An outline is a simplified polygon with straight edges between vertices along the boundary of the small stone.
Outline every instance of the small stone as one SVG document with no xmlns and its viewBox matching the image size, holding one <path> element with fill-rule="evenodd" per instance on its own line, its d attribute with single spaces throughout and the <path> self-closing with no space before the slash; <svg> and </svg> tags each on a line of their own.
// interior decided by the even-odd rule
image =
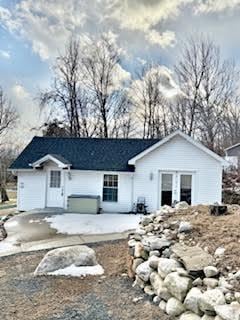
<svg viewBox="0 0 240 320">
<path fill-rule="evenodd" d="M 135 280 L 132 286 L 133 287 L 137 287 L 137 286 L 143 289 L 145 286 L 145 282 L 140 278 L 136 275 L 135 278 Z"/>
<path fill-rule="evenodd" d="M 175 213 L 175 209 L 167 205 L 162 206 L 159 210 L 156 211 L 156 216 L 163 215 L 171 215 Z"/>
<path fill-rule="evenodd" d="M 164 258 L 170 258 L 171 254 L 171 250 L 168 248 L 166 248 L 166 249 L 162 251 L 162 255 L 160 255 Z"/>
<path fill-rule="evenodd" d="M 198 304 L 199 300 L 202 295 L 202 293 L 200 289 L 196 288 L 192 288 L 188 293 L 184 301 L 184 305 L 186 308 L 188 310 L 199 315 L 202 315 L 202 313 L 199 308 Z"/>
<path fill-rule="evenodd" d="M 224 255 L 226 249 L 222 247 L 218 247 L 215 251 L 214 255 L 217 257 L 220 257 Z"/>
<path fill-rule="evenodd" d="M 237 302 L 240 303 L 240 292 L 235 292 L 234 296 Z"/>
<path fill-rule="evenodd" d="M 132 269 L 134 273 L 136 272 L 136 268 L 142 263 L 145 261 L 141 258 L 137 258 L 133 260 Z"/>
<path fill-rule="evenodd" d="M 240 318 L 240 305 L 217 305 L 219 306 L 215 306 L 215 308 L 214 308 L 217 315 L 224 320 L 239 320 Z"/>
<path fill-rule="evenodd" d="M 135 297 L 135 299 L 134 297 L 132 301 L 135 303 L 137 303 L 141 301 L 142 299 L 143 301 L 143 297 Z"/>
<path fill-rule="evenodd" d="M 187 202 L 183 201 L 180 201 L 182 202 L 178 202 L 175 206 L 176 211 L 177 210 L 181 210 L 188 209 L 189 208 L 189 204 Z"/>
<path fill-rule="evenodd" d="M 191 232 L 193 228 L 190 222 L 182 221 L 179 226 L 178 231 L 180 233 L 187 233 Z"/>
<path fill-rule="evenodd" d="M 138 242 L 137 242 L 135 246 L 134 255 L 135 258 L 144 258 L 142 259 L 147 260 L 148 258 L 148 254 L 145 249 L 142 243 Z"/>
<path fill-rule="evenodd" d="M 214 316 L 210 316 L 205 314 L 201 319 L 202 320 L 216 320 L 216 317 Z"/>
<path fill-rule="evenodd" d="M 157 238 L 156 238 L 150 242 L 150 249 L 151 251 L 156 250 L 161 250 L 167 248 L 171 245 L 171 242 L 165 239 Z"/>
<path fill-rule="evenodd" d="M 145 282 L 149 281 L 150 275 L 153 270 L 150 266 L 149 263 L 149 261 L 145 261 L 145 262 L 139 265 L 136 269 L 136 273 L 139 277 L 140 278 Z"/>
<path fill-rule="evenodd" d="M 150 251 L 149 254 L 150 258 L 151 256 L 155 256 L 159 257 L 160 256 L 160 252 L 157 250 L 152 250 L 154 251 Z"/>
<path fill-rule="evenodd" d="M 184 306 L 180 301 L 173 297 L 169 299 L 166 306 L 166 313 L 172 317 L 178 316 L 184 312 L 185 311 L 185 307 Z"/>
<path fill-rule="evenodd" d="M 133 236 L 134 240 L 139 241 L 141 241 L 142 237 L 141 238 L 141 234 L 137 233 L 136 232 Z"/>
<path fill-rule="evenodd" d="M 149 217 L 147 216 L 143 218 L 141 222 L 141 223 L 144 227 L 149 225 L 152 221 L 152 218 Z"/>
<path fill-rule="evenodd" d="M 137 243 L 138 242 L 134 239 L 130 239 L 128 242 L 128 246 L 131 247 L 135 247 L 135 246 Z"/>
<path fill-rule="evenodd" d="M 234 274 L 234 278 L 237 280 L 240 280 L 240 270 Z"/>
<path fill-rule="evenodd" d="M 153 297 L 155 295 L 152 287 L 150 286 L 145 286 L 144 289 L 144 291 L 148 296 Z"/>
<path fill-rule="evenodd" d="M 181 266 L 178 261 L 174 260 L 175 259 L 159 258 L 158 267 L 158 272 L 162 278 L 164 278 L 170 273 L 176 271 L 176 269 L 181 267 Z"/>
<path fill-rule="evenodd" d="M 219 273 L 219 271 L 216 267 L 212 266 L 208 266 L 204 268 L 204 273 L 207 278 L 211 278 L 217 276 Z"/>
<path fill-rule="evenodd" d="M 153 256 L 150 257 L 148 261 L 149 261 L 149 266 L 155 270 L 159 269 L 158 268 L 158 266 L 160 258 L 157 257 L 153 255 Z"/>
<path fill-rule="evenodd" d="M 203 280 L 203 284 L 209 288 L 213 289 L 217 287 L 218 285 L 218 280 L 213 278 L 204 278 Z"/>
<path fill-rule="evenodd" d="M 202 286 L 203 284 L 203 282 L 201 278 L 198 278 L 194 280 L 192 284 L 194 286 Z"/>
<path fill-rule="evenodd" d="M 150 282 L 153 288 L 155 294 L 159 296 L 160 296 L 161 293 L 164 287 L 164 284 L 162 279 L 157 272 L 152 272 L 150 276 Z"/>
<path fill-rule="evenodd" d="M 227 292 L 225 295 L 225 299 L 228 304 L 232 303 L 235 299 L 235 297 L 233 293 Z"/>
<path fill-rule="evenodd" d="M 218 305 L 222 305 L 225 304 L 225 298 L 221 290 L 217 289 L 212 289 L 205 291 L 202 295 L 199 300 L 199 306 L 200 310 L 209 315 L 215 315 L 215 312 L 214 307 Z"/>
<path fill-rule="evenodd" d="M 156 304 L 158 304 L 159 306 L 160 300 L 161 300 L 159 296 L 155 296 L 153 299 L 153 303 Z"/>
<path fill-rule="evenodd" d="M 160 304 L 159 302 L 159 308 L 163 311 L 165 312 L 166 310 L 166 302 L 164 300 L 161 300 Z"/>
</svg>

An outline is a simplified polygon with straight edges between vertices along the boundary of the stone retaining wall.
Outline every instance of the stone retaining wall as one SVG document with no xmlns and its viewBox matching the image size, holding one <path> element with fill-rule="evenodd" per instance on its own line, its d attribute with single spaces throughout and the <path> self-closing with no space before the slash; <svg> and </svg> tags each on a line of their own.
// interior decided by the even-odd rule
<svg viewBox="0 0 240 320">
<path fill-rule="evenodd" d="M 131 267 L 135 277 L 134 286 L 140 286 L 146 294 L 152 297 L 153 303 L 158 304 L 160 309 L 167 313 L 172 319 L 189 320 L 240 320 L 240 292 L 234 292 L 234 285 L 240 281 L 240 272 L 226 276 L 221 275 L 215 265 L 215 259 L 209 254 L 199 247 L 189 247 L 185 245 L 181 239 L 183 234 L 191 232 L 192 228 L 190 223 L 182 221 L 177 221 L 169 222 L 168 216 L 175 214 L 176 210 L 184 210 L 188 205 L 185 203 L 179 203 L 175 209 L 165 206 L 153 214 L 144 217 L 140 223 L 139 228 L 130 237 L 128 244 L 132 262 Z"/>
</svg>

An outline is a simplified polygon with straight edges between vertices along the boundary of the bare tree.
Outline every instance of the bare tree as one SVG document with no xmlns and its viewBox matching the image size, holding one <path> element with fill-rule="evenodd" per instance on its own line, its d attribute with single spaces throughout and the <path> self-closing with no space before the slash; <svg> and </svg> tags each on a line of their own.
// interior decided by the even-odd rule
<svg viewBox="0 0 240 320">
<path fill-rule="evenodd" d="M 238 75 L 233 62 L 229 61 L 222 61 L 220 57 L 220 50 L 213 42 L 201 36 L 191 38 L 184 44 L 180 60 L 178 64 L 175 68 L 182 94 L 175 109 L 177 116 L 178 125 L 189 135 L 193 135 L 197 134 L 205 145 L 212 150 L 216 151 L 222 126 L 223 116 L 227 107 L 235 97 L 237 90 L 236 86 Z"/>
<path fill-rule="evenodd" d="M 11 128 L 15 123 L 18 118 L 18 115 L 16 110 L 13 106 L 11 102 L 7 98 L 4 93 L 2 88 L 0 85 L 0 137 Z"/>
<path fill-rule="evenodd" d="M 0 187 L 1 201 L 4 202 L 9 200 L 8 197 L 6 190 L 6 181 L 7 183 L 6 174 L 6 164 L 4 160 L 6 158 L 5 155 L 4 149 L 5 145 L 5 141 L 3 139 L 4 134 L 15 124 L 18 118 L 18 115 L 16 110 L 11 103 L 4 94 L 2 87 L 0 87 L 0 143 L 1 147 L 0 152 Z"/>
<path fill-rule="evenodd" d="M 134 81 L 131 87 L 130 93 L 133 105 L 134 105 L 134 113 L 137 119 L 137 126 L 140 127 L 140 133 L 143 138 L 160 138 L 168 134 L 169 130 L 168 113 L 168 104 L 161 91 L 161 73 L 157 65 L 150 64 L 143 67 L 141 71 L 138 75 L 138 79 Z"/>
<path fill-rule="evenodd" d="M 223 116 L 223 123 L 221 135 L 221 144 L 224 148 L 228 147 L 237 143 L 239 143 L 240 139 L 240 112 L 239 99 L 235 99 L 237 100 L 231 104 L 228 105 Z"/>
<path fill-rule="evenodd" d="M 116 126 L 116 121 L 120 120 L 126 114 L 122 114 L 128 109 L 123 106 L 123 100 L 125 105 L 123 88 L 120 83 L 117 83 L 119 70 L 120 70 L 120 53 L 118 49 L 108 36 L 102 35 L 99 41 L 86 44 L 82 57 L 83 82 L 91 99 L 94 109 L 94 115 L 98 120 L 97 134 L 98 136 L 107 138 L 111 136 L 112 126 Z"/>
<path fill-rule="evenodd" d="M 120 134 L 119 125 L 126 116 L 128 112 L 128 105 L 124 97 L 124 89 L 120 86 L 116 86 L 116 80 L 118 75 L 120 58 L 120 54 L 116 46 L 106 36 L 102 36 L 98 42 L 88 42 L 80 45 L 78 41 L 71 39 L 66 48 L 65 53 L 57 58 L 57 62 L 54 68 L 55 76 L 53 84 L 51 89 L 44 92 L 40 95 L 41 106 L 52 105 L 53 109 L 54 118 L 58 117 L 67 123 L 70 136 L 77 136 L 90 137 L 94 136 L 107 137 Z"/>
</svg>

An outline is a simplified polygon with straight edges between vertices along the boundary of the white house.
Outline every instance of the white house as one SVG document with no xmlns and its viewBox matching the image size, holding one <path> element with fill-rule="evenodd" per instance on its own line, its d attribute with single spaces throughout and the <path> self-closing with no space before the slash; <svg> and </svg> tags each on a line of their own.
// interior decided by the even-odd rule
<svg viewBox="0 0 240 320">
<path fill-rule="evenodd" d="M 154 210 L 165 204 L 171 205 L 174 201 L 186 201 L 192 204 L 211 204 L 215 202 L 221 202 L 222 184 L 222 169 L 225 164 L 225 160 L 202 145 L 180 131 L 176 131 L 162 140 L 136 139 L 109 139 L 75 138 L 35 137 L 9 168 L 18 176 L 18 198 L 17 205 L 19 210 L 23 211 L 35 208 L 54 207 L 62 207 L 67 209 L 68 197 L 72 195 L 79 195 L 100 196 L 100 206 L 104 212 L 130 212 L 139 197 L 144 197 L 149 211 Z"/>
</svg>

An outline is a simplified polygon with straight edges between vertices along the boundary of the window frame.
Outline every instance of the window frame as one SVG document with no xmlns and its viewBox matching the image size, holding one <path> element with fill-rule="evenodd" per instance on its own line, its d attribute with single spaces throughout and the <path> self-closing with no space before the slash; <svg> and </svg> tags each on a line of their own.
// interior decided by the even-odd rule
<svg viewBox="0 0 240 320">
<path fill-rule="evenodd" d="M 61 170 L 50 170 L 50 175 L 49 188 L 54 189 L 62 188 L 61 187 Z"/>
<path fill-rule="evenodd" d="M 116 174 L 104 174 L 103 177 L 103 182 L 102 197 L 102 201 L 105 202 L 114 202 L 114 203 L 118 202 L 118 196 L 119 180 L 119 176 Z M 111 199 L 107 198 L 106 197 L 106 191 L 113 191 L 114 189 L 114 191 L 111 196 Z"/>
</svg>

